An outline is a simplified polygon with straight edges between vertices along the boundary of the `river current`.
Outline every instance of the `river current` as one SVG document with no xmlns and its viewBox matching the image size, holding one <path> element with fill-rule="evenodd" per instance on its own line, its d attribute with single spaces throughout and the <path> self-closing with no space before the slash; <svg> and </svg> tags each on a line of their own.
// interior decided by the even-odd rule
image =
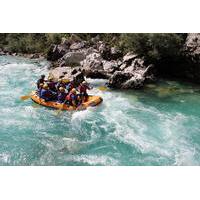
<svg viewBox="0 0 200 200">
<path fill-rule="evenodd" d="M 26 95 L 35 89 L 35 83 L 41 74 L 48 74 L 48 62 L 44 60 L 31 60 L 19 57 L 4 56 L 0 56 L 0 165 L 143 165 L 200 165 L 200 86 L 182 82 L 161 80 L 156 84 L 150 84 L 141 90 L 120 91 L 107 89 L 102 91 L 101 87 L 105 84 L 105 80 L 87 80 L 94 88 L 88 93 L 101 96 L 103 99 L 103 103 L 96 107 L 89 108 L 83 111 L 72 111 L 74 112 L 62 111 L 59 115 L 55 110 L 40 106 L 34 103 L 29 99 L 25 101 L 20 100 L 20 96 Z"/>
</svg>

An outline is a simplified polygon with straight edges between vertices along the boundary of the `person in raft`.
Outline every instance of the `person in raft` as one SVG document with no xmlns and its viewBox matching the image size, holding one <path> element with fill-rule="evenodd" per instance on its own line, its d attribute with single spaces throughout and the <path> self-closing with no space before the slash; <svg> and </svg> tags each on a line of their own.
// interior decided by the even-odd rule
<svg viewBox="0 0 200 200">
<path fill-rule="evenodd" d="M 74 81 L 72 80 L 70 81 L 66 84 L 66 88 L 68 92 L 69 93 L 74 87 L 75 89 L 74 85 Z"/>
<path fill-rule="evenodd" d="M 37 91 L 37 95 L 38 94 L 40 98 L 41 96 L 41 90 L 43 89 L 43 85 L 45 84 L 41 83 L 40 82 L 39 87 Z"/>
<path fill-rule="evenodd" d="M 41 75 L 40 79 L 38 79 L 37 83 L 37 87 L 39 90 L 40 84 L 44 84 L 45 81 L 46 83 L 45 76 L 46 75 Z"/>
<path fill-rule="evenodd" d="M 79 85 L 78 89 L 80 93 L 80 96 L 83 102 L 87 101 L 88 95 L 87 90 L 90 90 L 91 89 L 88 85 L 86 81 L 84 81 Z"/>
<path fill-rule="evenodd" d="M 55 96 L 49 88 L 47 84 L 44 84 L 42 89 L 41 90 L 40 94 L 40 98 L 44 99 L 46 101 L 50 101 L 55 99 Z"/>
<path fill-rule="evenodd" d="M 55 86 L 57 91 L 59 91 L 60 86 L 61 87 L 65 88 L 66 86 L 66 84 L 65 84 L 63 79 L 59 78 L 61 79 L 58 79 L 58 81 Z"/>
<path fill-rule="evenodd" d="M 65 88 L 63 87 L 59 87 L 58 95 L 57 98 L 57 102 L 60 103 L 64 103 L 66 98 L 67 94 L 65 91 Z"/>
<path fill-rule="evenodd" d="M 49 90 L 51 90 L 53 92 L 57 92 L 56 87 L 56 82 L 54 82 L 52 77 L 49 77 L 47 83 L 47 84 L 49 88 Z"/>
<path fill-rule="evenodd" d="M 79 106 L 80 104 L 76 89 L 74 88 L 73 88 L 66 97 L 67 104 L 72 106 L 75 107 Z"/>
</svg>

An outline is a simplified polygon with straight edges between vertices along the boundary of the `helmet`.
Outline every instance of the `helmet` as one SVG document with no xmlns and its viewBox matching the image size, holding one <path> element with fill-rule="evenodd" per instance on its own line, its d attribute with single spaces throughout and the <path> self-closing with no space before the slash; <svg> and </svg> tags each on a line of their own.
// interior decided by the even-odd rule
<svg viewBox="0 0 200 200">
<path fill-rule="evenodd" d="M 70 91 L 74 94 L 76 94 L 76 89 L 74 88 Z"/>
<path fill-rule="evenodd" d="M 49 88 L 47 84 L 44 84 L 43 87 L 44 89 L 48 89 Z"/>
<path fill-rule="evenodd" d="M 41 78 L 45 78 L 45 75 L 41 75 Z"/>
<path fill-rule="evenodd" d="M 63 79 L 61 80 L 65 83 L 69 83 L 71 81 L 68 79 Z"/>
<path fill-rule="evenodd" d="M 63 87 L 59 87 L 59 91 L 65 91 L 65 88 Z"/>
</svg>

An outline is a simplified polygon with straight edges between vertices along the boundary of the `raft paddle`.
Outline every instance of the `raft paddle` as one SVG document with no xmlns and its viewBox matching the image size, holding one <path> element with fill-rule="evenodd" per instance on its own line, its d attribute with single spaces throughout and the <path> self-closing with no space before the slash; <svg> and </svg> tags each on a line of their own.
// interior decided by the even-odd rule
<svg viewBox="0 0 200 200">
<path fill-rule="evenodd" d="M 30 98 L 31 97 L 30 94 L 29 95 L 21 96 L 20 99 L 22 100 L 26 100 Z"/>
<path fill-rule="evenodd" d="M 107 91 L 108 89 L 108 88 L 104 86 L 101 86 L 97 88 L 102 91 Z"/>
<path fill-rule="evenodd" d="M 65 104 L 67 101 L 66 99 L 61 106 L 56 112 L 56 115 L 60 114 L 60 113 L 63 109 Z"/>
</svg>

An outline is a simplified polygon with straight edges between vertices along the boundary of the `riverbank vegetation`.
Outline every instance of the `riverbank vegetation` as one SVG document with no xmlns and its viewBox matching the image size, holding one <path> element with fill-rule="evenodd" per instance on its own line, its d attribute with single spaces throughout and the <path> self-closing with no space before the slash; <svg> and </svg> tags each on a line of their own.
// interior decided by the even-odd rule
<svg viewBox="0 0 200 200">
<path fill-rule="evenodd" d="M 140 55 L 144 56 L 152 61 L 156 61 L 164 57 L 169 57 L 180 55 L 183 45 L 185 41 L 185 34 L 177 34 L 173 33 L 167 34 L 163 34 L 152 33 L 148 34 L 138 33 L 134 34 L 114 33 L 103 33 L 99 34 L 95 33 L 79 33 L 75 34 L 55 33 L 2 33 L 0 36 L 0 46 L 3 50 L 11 52 L 24 53 L 46 53 L 48 50 L 51 44 L 60 44 L 63 37 L 68 38 L 75 35 L 77 39 L 83 40 L 91 42 L 92 38 L 98 37 L 98 39 L 103 41 L 111 46 L 116 46 L 125 53 L 129 51 L 132 51 Z"/>
</svg>

